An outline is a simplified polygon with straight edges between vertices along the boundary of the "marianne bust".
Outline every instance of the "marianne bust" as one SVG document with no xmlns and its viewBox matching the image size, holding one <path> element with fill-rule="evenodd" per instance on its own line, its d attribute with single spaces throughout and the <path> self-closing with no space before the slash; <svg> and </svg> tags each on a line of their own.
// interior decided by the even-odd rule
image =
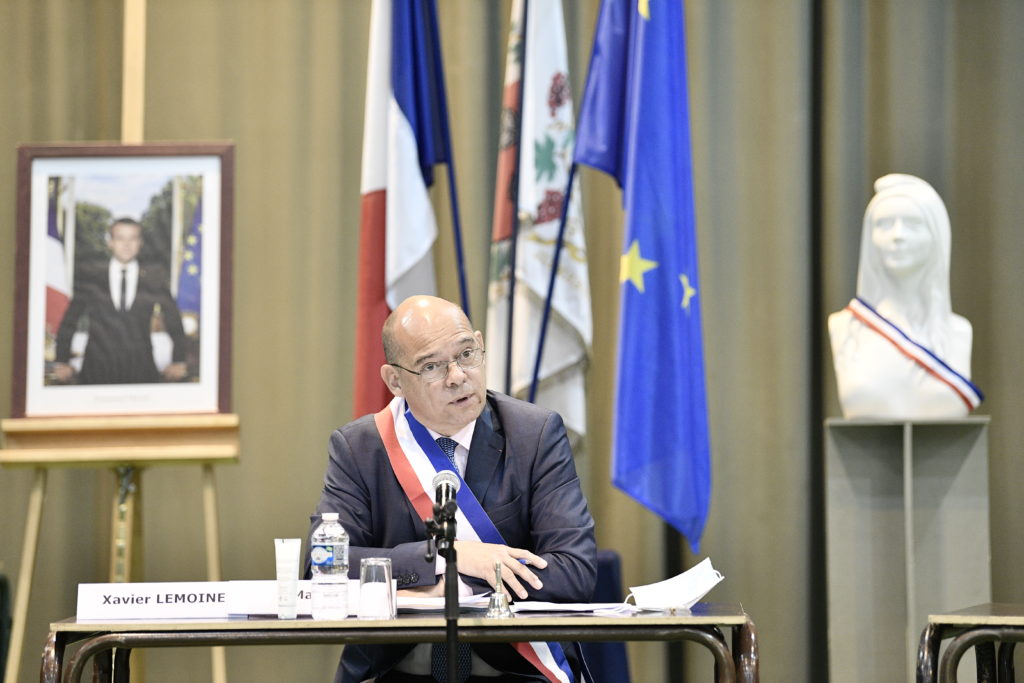
<svg viewBox="0 0 1024 683">
<path fill-rule="evenodd" d="M 969 380 L 972 339 L 971 323 L 952 312 L 949 291 L 951 230 L 946 207 L 936 191 L 924 180 L 907 174 L 889 174 L 875 181 L 875 195 L 868 204 L 863 221 L 856 296 L 846 308 L 829 316 L 828 326 L 842 412 L 845 418 L 935 419 L 964 417 L 980 403 L 982 394 Z"/>
</svg>

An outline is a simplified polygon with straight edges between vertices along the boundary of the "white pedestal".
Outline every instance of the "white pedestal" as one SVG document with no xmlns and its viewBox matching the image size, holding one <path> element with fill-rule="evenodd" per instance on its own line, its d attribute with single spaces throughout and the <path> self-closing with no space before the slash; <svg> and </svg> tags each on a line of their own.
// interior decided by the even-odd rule
<svg viewBox="0 0 1024 683">
<path fill-rule="evenodd" d="M 829 659 L 830 683 L 913 681 L 916 652 L 928 615 L 991 601 L 987 435 L 989 417 L 983 416 L 955 420 L 906 422 L 828 419 L 825 426 L 826 541 L 828 585 Z"/>
</svg>

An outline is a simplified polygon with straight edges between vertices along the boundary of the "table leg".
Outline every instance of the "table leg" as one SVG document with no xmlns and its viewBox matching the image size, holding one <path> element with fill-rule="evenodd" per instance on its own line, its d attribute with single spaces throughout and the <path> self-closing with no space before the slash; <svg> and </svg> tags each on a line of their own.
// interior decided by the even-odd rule
<svg viewBox="0 0 1024 683">
<path fill-rule="evenodd" d="M 929 623 L 923 630 L 917 655 L 916 678 L 916 683 L 936 683 L 937 679 L 939 652 L 941 644 L 941 626 Z"/>
<path fill-rule="evenodd" d="M 738 672 L 735 666 L 724 637 L 717 625 L 704 628 L 695 628 L 693 633 L 699 637 L 686 637 L 686 639 L 700 643 L 710 650 L 714 658 L 714 678 L 719 683 L 736 683 Z"/>
<path fill-rule="evenodd" d="M 733 629 L 732 645 L 733 655 L 736 671 L 736 678 L 739 683 L 759 683 L 759 670 L 757 632 L 754 623 L 748 619 L 742 626 Z"/>
<path fill-rule="evenodd" d="M 5 681 L 17 682 L 21 657 L 35 562 L 37 550 L 42 508 L 45 495 L 47 472 L 46 468 L 37 468 L 29 500 L 15 602 L 13 615 L 12 628 L 4 677 Z"/>
<path fill-rule="evenodd" d="M 130 679 L 130 657 L 132 650 L 129 648 L 120 647 L 115 650 L 114 657 L 114 683 L 128 683 Z"/>
<path fill-rule="evenodd" d="M 978 683 L 997 683 L 995 660 L 995 647 L 994 643 L 990 641 L 978 643 L 975 647 L 975 653 L 977 677 L 976 679 Z"/>
<path fill-rule="evenodd" d="M 707 634 L 707 639 L 694 638 L 712 652 L 715 659 L 715 678 L 720 683 L 736 683 L 736 671 L 733 667 L 733 662 L 723 636 L 716 626 L 703 632 Z"/>
<path fill-rule="evenodd" d="M 66 637 L 64 633 L 51 631 L 48 635 L 42 658 L 39 683 L 60 683 L 64 652 L 66 644 Z"/>
<path fill-rule="evenodd" d="M 82 632 L 56 631 L 49 634 L 43 652 L 39 679 L 41 683 L 60 683 L 63 679 L 63 667 L 66 650 L 68 645 L 77 641 L 90 638 L 93 634 Z"/>
<path fill-rule="evenodd" d="M 96 655 L 93 659 L 93 683 L 106 683 L 113 680 L 113 651 L 107 650 Z"/>
<path fill-rule="evenodd" d="M 69 662 L 67 680 L 71 683 L 79 683 L 83 672 L 89 659 L 94 656 L 99 658 L 120 645 L 119 638 L 116 634 L 105 634 L 88 638 L 72 655 Z"/>
<path fill-rule="evenodd" d="M 989 627 L 970 629 L 953 638 L 942 655 L 939 666 L 939 680 L 943 683 L 956 683 L 957 668 L 964 653 L 970 648 L 987 641 L 1012 642 L 1024 642 L 1024 629 L 1017 627 Z"/>
<path fill-rule="evenodd" d="M 1015 683 L 1014 658 L 1015 642 L 1004 642 L 1000 644 L 998 655 L 998 680 L 1002 683 Z"/>
</svg>

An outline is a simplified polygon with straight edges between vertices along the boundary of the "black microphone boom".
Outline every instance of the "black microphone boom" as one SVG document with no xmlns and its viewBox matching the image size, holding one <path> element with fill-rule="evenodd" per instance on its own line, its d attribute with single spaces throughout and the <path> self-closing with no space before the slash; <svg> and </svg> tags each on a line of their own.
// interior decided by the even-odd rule
<svg viewBox="0 0 1024 683">
<path fill-rule="evenodd" d="M 435 490 L 435 502 L 433 508 L 433 519 L 424 520 L 428 538 L 426 560 L 433 564 L 435 550 L 446 560 L 444 594 L 448 664 L 448 681 L 457 681 L 457 623 L 459 612 L 457 553 L 454 545 L 457 534 L 457 524 L 456 520 L 457 504 L 456 495 L 461 485 L 461 480 L 456 472 L 449 470 L 442 470 L 433 477 L 432 484 Z"/>
</svg>

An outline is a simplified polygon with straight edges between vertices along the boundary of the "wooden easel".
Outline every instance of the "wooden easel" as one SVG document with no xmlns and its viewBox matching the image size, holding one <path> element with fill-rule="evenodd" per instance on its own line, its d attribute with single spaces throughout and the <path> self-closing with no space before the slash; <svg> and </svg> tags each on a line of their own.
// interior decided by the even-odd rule
<svg viewBox="0 0 1024 683">
<path fill-rule="evenodd" d="M 113 500 L 110 581 L 131 581 L 139 550 L 138 540 L 141 530 L 138 522 L 141 491 L 139 473 L 143 467 L 161 464 L 201 464 L 208 581 L 220 581 L 221 573 L 214 464 L 237 462 L 239 454 L 239 416 L 232 414 L 205 414 L 113 417 L 36 417 L 2 420 L 0 424 L 6 443 L 0 454 L 0 466 L 36 468 L 29 503 L 14 607 L 12 633 L 4 680 L 17 683 L 49 467 L 112 467 L 118 478 L 118 487 Z M 124 0 L 123 65 L 121 143 L 139 144 L 143 143 L 145 75 L 146 0 Z M 226 665 L 223 647 L 213 647 L 212 652 L 213 683 L 226 683 Z"/>
<path fill-rule="evenodd" d="M 237 462 L 239 454 L 239 417 L 231 414 L 106 417 L 19 418 L 0 421 L 7 448 L 0 450 L 0 467 L 35 467 L 35 475 L 29 502 L 13 616 L 13 625 L 5 680 L 17 681 L 38 542 L 48 469 L 54 467 L 112 467 L 120 481 L 113 502 L 110 581 L 129 581 L 138 547 L 133 541 L 140 535 L 137 523 L 140 491 L 138 473 L 144 467 L 162 464 L 197 464 L 202 466 L 204 521 L 208 581 L 219 581 L 221 577 L 216 488 L 213 465 Z M 226 682 L 226 666 L 223 648 L 212 648 L 213 680 L 218 683 Z"/>
</svg>

